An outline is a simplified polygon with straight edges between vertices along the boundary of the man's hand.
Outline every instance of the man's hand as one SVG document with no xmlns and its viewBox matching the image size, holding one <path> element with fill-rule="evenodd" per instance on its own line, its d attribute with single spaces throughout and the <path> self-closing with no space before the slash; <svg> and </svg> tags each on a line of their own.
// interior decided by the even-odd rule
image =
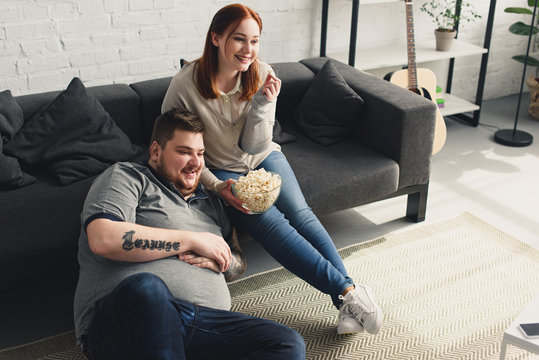
<svg viewBox="0 0 539 360">
<path fill-rule="evenodd" d="M 222 237 L 208 232 L 196 233 L 196 239 L 191 243 L 190 250 L 202 257 L 215 261 L 219 272 L 224 272 L 229 268 L 231 263 L 231 251 L 229 246 Z"/>
<path fill-rule="evenodd" d="M 251 212 L 250 210 L 243 206 L 243 202 L 234 196 L 231 189 L 231 185 L 236 181 L 233 179 L 230 179 L 226 180 L 227 185 L 220 191 L 220 193 L 221 197 L 231 206 L 232 206 L 239 211 L 246 214 L 250 214 Z"/>
<path fill-rule="evenodd" d="M 269 101 L 273 101 L 276 100 L 280 92 L 281 86 L 281 80 L 275 76 L 268 74 L 263 85 L 262 90 L 264 94 Z"/>
<path fill-rule="evenodd" d="M 230 265 L 227 270 L 223 272 L 226 281 L 228 282 L 236 280 L 245 272 L 247 264 L 244 256 L 239 245 L 236 229 L 233 228 L 229 238 L 227 239 L 231 250 L 231 260 Z M 220 272 L 218 264 L 213 260 L 195 253 L 192 251 L 187 251 L 178 255 L 179 259 L 197 267 L 209 269 L 216 272 Z"/>
</svg>

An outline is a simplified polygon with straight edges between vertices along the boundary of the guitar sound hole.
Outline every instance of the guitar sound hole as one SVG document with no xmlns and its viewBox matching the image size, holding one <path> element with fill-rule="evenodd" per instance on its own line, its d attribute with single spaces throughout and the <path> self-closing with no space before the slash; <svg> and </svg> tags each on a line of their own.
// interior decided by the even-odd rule
<svg viewBox="0 0 539 360">
<path fill-rule="evenodd" d="M 424 88 L 409 88 L 408 90 L 413 92 L 430 100 L 432 100 L 432 98 L 428 90 Z"/>
</svg>

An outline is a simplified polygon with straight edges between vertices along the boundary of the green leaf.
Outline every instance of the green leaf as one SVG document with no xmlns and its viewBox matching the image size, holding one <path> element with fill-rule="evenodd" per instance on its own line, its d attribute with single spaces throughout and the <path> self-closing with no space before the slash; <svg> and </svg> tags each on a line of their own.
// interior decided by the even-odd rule
<svg viewBox="0 0 539 360">
<path fill-rule="evenodd" d="M 536 0 L 528 0 L 528 6 L 532 7 L 536 6 L 535 5 Z"/>
<path fill-rule="evenodd" d="M 518 7 L 509 7 L 504 9 L 505 12 L 508 13 L 527 14 L 532 15 L 533 13 L 530 9 Z"/>
<path fill-rule="evenodd" d="M 519 22 L 513 24 L 509 27 L 509 31 L 514 34 L 521 35 L 529 35 L 530 33 L 530 26 L 525 24 L 524 23 L 519 21 Z M 539 30 L 537 27 L 533 27 L 533 34 L 536 34 Z"/>
<path fill-rule="evenodd" d="M 535 67 L 539 66 L 539 60 L 529 55 L 527 65 L 531 66 L 535 66 Z M 524 64 L 525 62 L 526 56 L 524 55 L 516 55 L 518 56 L 513 56 L 512 59 Z"/>
</svg>

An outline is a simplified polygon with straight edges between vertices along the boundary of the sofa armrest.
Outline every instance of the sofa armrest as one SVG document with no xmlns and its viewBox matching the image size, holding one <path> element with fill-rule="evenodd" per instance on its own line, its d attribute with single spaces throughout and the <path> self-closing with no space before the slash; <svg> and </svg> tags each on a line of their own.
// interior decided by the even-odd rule
<svg viewBox="0 0 539 360">
<path fill-rule="evenodd" d="M 362 145 L 374 150 L 396 161 L 399 165 L 399 189 L 409 186 L 427 183 L 430 175 L 430 161 L 432 152 L 436 114 L 436 106 L 434 102 L 396 85 L 356 69 L 346 64 L 334 60 L 336 68 L 349 85 L 353 89 L 364 99 L 365 103 L 360 115 L 360 120 L 355 131 L 355 136 Z M 328 58 L 312 58 L 299 61 L 317 74 Z"/>
</svg>

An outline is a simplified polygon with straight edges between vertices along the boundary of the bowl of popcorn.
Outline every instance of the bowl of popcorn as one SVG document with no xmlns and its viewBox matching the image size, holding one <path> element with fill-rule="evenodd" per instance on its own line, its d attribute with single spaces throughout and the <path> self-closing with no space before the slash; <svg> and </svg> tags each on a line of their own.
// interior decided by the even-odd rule
<svg viewBox="0 0 539 360">
<path fill-rule="evenodd" d="M 232 184 L 232 191 L 234 195 L 243 202 L 243 206 L 253 214 L 261 214 L 270 208 L 276 201 L 280 193 L 282 181 L 281 176 L 275 173 L 267 171 L 264 168 L 250 171 L 244 176 L 240 176 L 236 182 Z"/>
</svg>

